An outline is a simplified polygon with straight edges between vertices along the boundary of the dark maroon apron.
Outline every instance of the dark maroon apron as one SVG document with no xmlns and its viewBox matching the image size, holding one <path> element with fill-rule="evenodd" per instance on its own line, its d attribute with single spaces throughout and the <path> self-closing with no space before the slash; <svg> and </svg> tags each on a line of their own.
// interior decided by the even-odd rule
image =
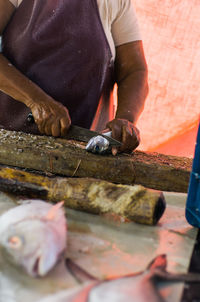
<svg viewBox="0 0 200 302">
<path fill-rule="evenodd" d="M 23 0 L 21 4 L 14 14 L 10 22 L 3 33 L 2 44 L 2 49 L 3 53 L 11 62 L 15 66 L 23 73 L 34 82 L 40 86 L 43 90 L 57 101 L 62 103 L 69 111 L 72 123 L 83 127 L 90 128 L 101 98 L 109 104 L 109 99 L 113 86 L 113 64 L 111 51 L 102 26 L 96 0 Z M 0 124 L 2 128 L 13 130 L 21 130 L 27 132 L 38 133 L 37 127 L 27 122 L 27 116 L 30 111 L 30 109 L 20 102 L 15 100 L 1 92 L 0 95 Z"/>
</svg>

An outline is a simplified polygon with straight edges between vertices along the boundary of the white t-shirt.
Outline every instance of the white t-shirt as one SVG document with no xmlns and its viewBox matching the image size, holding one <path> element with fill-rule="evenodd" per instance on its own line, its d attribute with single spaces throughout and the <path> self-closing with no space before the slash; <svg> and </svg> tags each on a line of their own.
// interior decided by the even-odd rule
<svg viewBox="0 0 200 302">
<path fill-rule="evenodd" d="M 134 41 L 141 40 L 141 36 L 139 30 L 138 24 L 135 12 L 133 5 L 132 0 L 97 0 L 100 15 L 103 27 L 113 55 L 113 60 L 115 57 L 115 47 L 126 43 Z M 24 0 L 8 0 L 16 7 Z"/>
</svg>

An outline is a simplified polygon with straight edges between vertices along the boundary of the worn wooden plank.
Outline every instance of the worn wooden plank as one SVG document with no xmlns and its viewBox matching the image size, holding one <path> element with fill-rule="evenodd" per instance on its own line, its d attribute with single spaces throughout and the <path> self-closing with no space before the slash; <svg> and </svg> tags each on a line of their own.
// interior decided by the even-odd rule
<svg viewBox="0 0 200 302">
<path fill-rule="evenodd" d="M 63 200 L 65 205 L 70 208 L 95 214 L 109 214 L 139 223 L 150 225 L 155 225 L 162 215 L 165 209 L 165 200 L 163 194 L 160 192 L 147 189 L 140 185 L 135 185 L 131 186 L 111 183 L 106 181 L 89 178 L 77 178 L 55 177 L 49 177 L 17 169 L 0 166 L 0 190 L 29 197 L 39 198 L 55 202 Z"/>
<path fill-rule="evenodd" d="M 9 165 L 24 168 L 33 169 L 39 171 L 49 172 L 70 177 L 90 177 L 110 181 L 115 183 L 128 184 L 132 184 L 136 183 L 151 188 L 160 190 L 182 192 L 187 192 L 192 161 L 191 159 L 164 155 L 155 153 L 148 153 L 136 151 L 132 155 L 122 154 L 117 156 L 107 155 L 97 155 L 89 153 L 84 149 L 86 145 L 75 141 L 68 141 L 64 139 L 28 134 L 12 131 L 0 130 L 0 164 Z"/>
</svg>

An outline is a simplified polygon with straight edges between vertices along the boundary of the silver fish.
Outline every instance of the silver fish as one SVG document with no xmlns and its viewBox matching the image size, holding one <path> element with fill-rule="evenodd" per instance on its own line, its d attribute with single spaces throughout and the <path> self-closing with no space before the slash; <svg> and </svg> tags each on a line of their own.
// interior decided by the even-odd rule
<svg viewBox="0 0 200 302">
<path fill-rule="evenodd" d="M 100 135 L 98 136 L 94 136 L 96 137 L 91 138 L 86 146 L 86 150 L 90 152 L 98 154 L 102 154 L 109 150 L 109 145 L 110 145 L 108 140 Z"/>
<path fill-rule="evenodd" d="M 69 290 L 60 291 L 60 292 L 54 295 L 50 295 L 37 302 L 112 302 L 153 302 L 164 302 L 165 300 L 160 294 L 156 286 L 157 281 L 175 281 L 200 282 L 200 274 L 194 274 L 190 273 L 186 274 L 173 274 L 166 271 L 167 262 L 166 259 L 166 255 L 159 255 L 150 263 L 145 271 L 125 276 L 108 279 L 102 281 L 92 276 L 81 268 L 79 266 L 69 259 L 66 260 L 66 265 L 69 270 L 79 282 L 84 282 L 84 284 Z"/>
<path fill-rule="evenodd" d="M 108 140 L 104 137 L 100 135 L 92 137 L 90 140 L 89 140 L 87 145 L 86 146 L 86 150 L 93 153 L 99 154 L 103 154 L 110 150 L 110 144 Z M 102 133 L 106 136 L 111 137 L 112 132 L 110 131 L 108 132 Z"/>
<path fill-rule="evenodd" d="M 66 248 L 66 237 L 67 233 L 66 220 L 62 206 L 62 202 L 55 205 L 39 200 L 25 200 L 22 204 L 5 212 L 0 218 L 0 248 L 5 259 L 15 265 L 21 266 L 29 275 L 34 277 L 46 275 L 54 266 L 58 261 Z"/>
</svg>

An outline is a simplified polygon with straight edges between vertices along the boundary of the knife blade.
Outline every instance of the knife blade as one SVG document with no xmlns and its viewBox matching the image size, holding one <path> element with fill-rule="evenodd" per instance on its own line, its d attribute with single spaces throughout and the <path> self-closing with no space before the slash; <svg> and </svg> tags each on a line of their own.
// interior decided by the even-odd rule
<svg viewBox="0 0 200 302">
<path fill-rule="evenodd" d="M 84 142 L 88 142 L 91 138 L 99 135 L 104 137 L 105 138 L 109 141 L 110 146 L 121 146 L 121 142 L 120 142 L 117 140 L 116 140 L 110 136 L 105 135 L 101 133 L 91 130 L 79 126 L 73 125 L 71 125 L 67 133 L 63 138 L 68 139 L 76 140 Z M 27 122 L 32 123 L 34 123 L 35 122 L 32 113 L 29 113 L 27 117 Z"/>
<path fill-rule="evenodd" d="M 72 139 L 84 142 L 88 142 L 91 138 L 99 135 L 105 138 L 109 141 L 110 146 L 121 146 L 121 142 L 118 141 L 111 137 L 98 132 L 94 131 L 81 127 L 75 125 L 71 125 L 66 136 L 64 138 L 68 139 Z"/>
</svg>

